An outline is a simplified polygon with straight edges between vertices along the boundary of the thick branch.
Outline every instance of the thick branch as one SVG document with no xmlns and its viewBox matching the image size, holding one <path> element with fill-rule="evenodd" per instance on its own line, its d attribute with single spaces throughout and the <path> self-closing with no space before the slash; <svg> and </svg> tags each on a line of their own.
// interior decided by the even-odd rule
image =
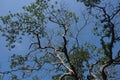
<svg viewBox="0 0 120 80">
<path fill-rule="evenodd" d="M 89 68 L 90 77 L 89 74 L 87 78 L 89 80 L 91 80 L 91 77 L 93 79 L 97 79 L 97 77 L 92 71 L 95 65 L 97 65 L 100 61 L 99 59 L 98 61 L 92 64 Z"/>
<path fill-rule="evenodd" d="M 65 64 L 63 60 L 60 56 L 58 53 L 56 57 L 61 61 L 59 63 L 63 65 L 68 71 L 68 72 L 63 74 L 63 75 L 60 76 L 59 80 L 63 80 L 64 78 L 64 77 L 68 76 L 72 76 L 74 72 L 72 72 L 74 71 L 70 69 L 72 68 L 70 68 Z"/>
<path fill-rule="evenodd" d="M 102 75 L 103 80 L 107 80 L 107 74 L 105 72 L 105 68 L 106 68 L 112 64 L 113 62 L 114 61 L 109 61 L 107 62 L 103 65 L 100 67 L 100 71 Z"/>
<path fill-rule="evenodd" d="M 61 64 L 70 72 L 73 72 L 64 62 L 62 58 L 61 58 L 59 54 L 57 54 L 57 58 L 59 59 Z"/>
<path fill-rule="evenodd" d="M 68 55 L 67 46 L 67 40 L 65 36 L 67 32 L 68 28 L 66 25 L 63 25 L 64 29 L 64 33 L 63 33 L 62 37 L 64 41 L 64 46 L 63 44 L 64 50 L 65 51 L 63 51 L 67 60 L 70 65 L 71 69 L 73 70 L 75 79 L 78 80 L 77 74 L 75 68 L 71 62 Z"/>
<path fill-rule="evenodd" d="M 110 39 L 109 46 L 106 46 L 105 41 L 103 40 L 105 37 L 109 37 L 107 36 L 105 36 L 101 38 L 101 43 L 103 48 L 105 52 L 103 53 L 106 53 L 108 47 L 108 51 L 107 54 L 110 54 L 108 56 L 110 60 L 106 61 L 100 68 L 101 73 L 103 80 L 107 80 L 107 76 L 105 72 L 105 68 L 106 68 L 112 64 L 113 64 L 114 60 L 113 59 L 113 46 L 115 42 L 115 34 L 114 30 L 115 32 L 114 27 L 115 27 L 112 21 L 112 19 L 113 19 L 115 15 L 117 15 L 120 10 L 119 8 L 114 14 L 110 16 L 105 9 L 105 8 L 99 6 L 95 6 L 98 8 L 102 10 L 104 15 L 104 19 L 100 21 L 102 22 L 100 23 L 107 23 L 107 28 L 111 29 L 110 30 L 110 36 L 111 34 Z"/>
</svg>

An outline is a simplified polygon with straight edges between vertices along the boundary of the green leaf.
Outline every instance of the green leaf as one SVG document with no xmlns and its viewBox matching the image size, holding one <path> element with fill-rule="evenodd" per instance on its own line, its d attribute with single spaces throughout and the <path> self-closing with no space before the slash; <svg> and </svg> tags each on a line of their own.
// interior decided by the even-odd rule
<svg viewBox="0 0 120 80">
<path fill-rule="evenodd" d="M 11 48 L 15 48 L 15 45 L 11 45 Z"/>
</svg>

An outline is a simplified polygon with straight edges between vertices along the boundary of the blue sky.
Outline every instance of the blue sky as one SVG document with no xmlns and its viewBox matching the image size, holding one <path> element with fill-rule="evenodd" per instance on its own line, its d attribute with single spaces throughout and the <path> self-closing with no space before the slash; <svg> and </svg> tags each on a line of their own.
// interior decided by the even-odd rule
<svg viewBox="0 0 120 80">
<path fill-rule="evenodd" d="M 23 54 L 28 51 L 25 50 L 28 49 L 28 45 L 26 45 L 26 42 L 29 42 L 30 40 L 25 38 L 22 44 L 15 44 L 17 45 L 16 48 L 11 51 L 10 51 L 5 47 L 6 43 L 5 38 L 4 39 L 1 35 L 0 38 L 1 36 L 0 41 L 0 52 L 1 50 L 0 58 L 0 71 L 6 71 L 8 68 L 8 62 L 10 58 L 9 59 L 10 55 L 11 55 L 15 53 L 19 54 Z M 32 2 L 36 0 L 18 0 L 20 1 L 16 0 L 0 0 L 0 16 L 4 16 L 8 14 L 10 10 L 12 14 L 13 13 L 21 12 L 23 11 L 22 8 L 24 5 L 27 5 Z M 80 7 L 76 8 L 79 4 L 79 2 L 77 5 L 73 5 L 76 3 L 74 1 L 70 1 L 64 4 L 68 4 L 67 5 L 66 7 L 70 8 L 70 7 L 74 8 L 73 7 L 75 8 L 71 10 L 76 11 L 79 9 L 81 12 L 83 8 L 84 10 L 84 6 L 78 6 Z M 80 37 L 81 37 L 81 41 L 84 41 L 86 39 L 92 40 L 92 36 L 91 38 L 87 38 L 91 36 L 88 36 L 88 33 L 84 33 L 84 31 L 83 31 L 79 34 L 81 34 Z M 87 32 L 89 32 L 89 29 L 87 29 L 88 27 L 86 29 Z M 90 33 L 89 35 L 91 35 Z"/>
<path fill-rule="evenodd" d="M 18 46 L 16 48 L 11 51 L 10 51 L 5 47 L 6 43 L 5 38 L 4 39 L 1 35 L 0 38 L 0 52 L 1 50 L 0 55 L 0 71 L 6 71 L 8 68 L 8 62 L 10 58 L 9 59 L 10 55 L 12 55 L 14 53 L 23 53 L 27 51 L 25 50 L 27 47 L 28 46 L 24 44 L 29 41 L 28 40 L 27 38 L 22 44 L 15 44 Z M 22 6 L 27 5 L 33 1 L 35 0 L 0 0 L 0 16 L 4 16 L 8 14 L 10 10 L 12 13 L 22 12 L 23 10 L 22 11 Z M 24 49 L 23 47 L 24 45 Z"/>
<path fill-rule="evenodd" d="M 0 57 L 0 71 L 6 71 L 10 68 L 8 67 L 9 65 L 10 56 L 15 53 L 18 54 L 25 54 L 27 52 L 28 48 L 29 45 L 26 45 L 26 42 L 27 44 L 30 40 L 31 39 L 24 38 L 24 40 L 22 44 L 16 43 L 17 47 L 16 45 L 16 48 L 10 51 L 5 47 L 6 43 L 5 38 L 4 39 L 1 35 L 0 38 L 1 36 L 0 41 L 0 52 L 1 50 Z M 12 14 L 13 13 L 21 12 L 23 11 L 22 8 L 24 5 L 27 5 L 32 2 L 36 0 L 18 0 L 20 1 L 16 0 L 0 0 L 0 16 L 4 16 L 8 14 L 10 10 Z M 67 5 L 69 9 L 69 6 L 73 7 L 74 6 L 73 12 L 74 11 L 77 11 L 77 8 L 74 8 L 78 5 L 74 5 L 74 2 L 70 1 L 70 2 L 64 4 L 69 4 Z M 84 38 L 85 40 L 88 36 L 86 37 L 84 36 L 89 34 L 85 33 L 87 34 L 84 34 L 84 30 L 82 33 L 81 31 L 81 37 L 84 42 Z M 79 6 L 79 10 L 80 8 L 81 12 L 84 7 L 83 6 Z M 45 76 L 43 80 L 46 80 L 47 77 L 47 80 L 49 76 Z"/>
<path fill-rule="evenodd" d="M 0 0 L 0 15 L 4 15 L 8 14 L 9 11 L 14 12 L 21 12 L 22 10 L 22 6 L 26 5 L 34 1 L 35 0 Z"/>
<path fill-rule="evenodd" d="M 8 62 L 10 58 L 9 59 L 10 55 L 12 55 L 14 53 L 23 54 L 27 52 L 28 47 L 29 46 L 25 44 L 27 43 L 31 40 L 25 38 L 22 44 L 15 44 L 17 45 L 16 48 L 11 51 L 10 51 L 5 47 L 6 43 L 5 39 L 4 38 L 0 36 L 0 52 L 1 50 L 0 55 L 0 71 L 7 71 L 5 70 L 9 69 L 8 64 Z M 10 10 L 12 13 L 22 12 L 23 10 L 22 11 L 22 6 L 27 5 L 32 2 L 36 0 L 0 0 L 0 16 L 3 16 L 8 14 Z M 87 39 L 88 39 L 88 41 L 92 42 L 94 41 L 92 40 L 96 40 L 96 37 L 91 36 L 91 34 L 89 28 L 87 28 L 89 27 L 85 28 L 85 30 L 80 33 L 81 41 L 85 42 L 83 41 Z M 74 5 L 74 2 L 68 2 L 69 5 L 68 6 L 72 5 L 76 6 L 78 5 Z M 83 9 L 83 6 L 80 6 L 79 9 Z M 117 45 L 117 49 L 119 49 L 120 47 L 119 45 Z M 96 41 L 93 43 L 98 44 L 98 41 Z M 76 8 L 72 10 L 74 11 L 78 10 L 76 9 Z"/>
</svg>

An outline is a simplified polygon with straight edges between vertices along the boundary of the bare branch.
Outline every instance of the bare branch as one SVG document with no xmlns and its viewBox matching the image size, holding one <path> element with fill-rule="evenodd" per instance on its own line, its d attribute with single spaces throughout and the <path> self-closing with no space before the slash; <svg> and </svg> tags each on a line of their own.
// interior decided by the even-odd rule
<svg viewBox="0 0 120 80">
<path fill-rule="evenodd" d="M 60 76 L 59 80 L 61 80 L 65 77 L 68 76 L 72 76 L 74 72 L 73 71 L 72 69 L 65 64 L 63 60 L 60 56 L 60 54 L 56 54 L 58 55 L 56 56 L 60 61 L 60 62 L 68 71 L 68 72 L 63 74 L 63 75 Z"/>
<path fill-rule="evenodd" d="M 77 42 L 77 46 L 79 47 L 79 42 L 78 38 L 79 34 L 88 24 L 89 17 L 86 17 L 84 13 L 82 13 L 83 17 L 85 21 L 84 24 L 78 31 L 75 38 Z"/>
<path fill-rule="evenodd" d="M 70 72 L 66 73 L 64 73 L 64 74 L 60 76 L 59 80 L 63 80 L 65 76 L 71 76 L 72 73 Z"/>
<path fill-rule="evenodd" d="M 118 6 L 118 8 L 111 16 L 111 21 L 120 11 L 120 6 Z"/>
<path fill-rule="evenodd" d="M 60 60 L 60 62 L 69 72 L 73 72 L 64 62 L 62 58 L 61 58 L 59 54 L 58 53 L 56 57 Z"/>
<path fill-rule="evenodd" d="M 102 75 L 103 80 L 107 80 L 107 78 L 108 78 L 106 73 L 105 72 L 105 68 L 106 68 L 112 64 L 114 62 L 110 60 L 111 61 L 108 61 L 103 65 L 100 67 L 100 71 Z"/>
<path fill-rule="evenodd" d="M 95 78 L 93 79 L 97 79 L 97 77 L 92 71 L 95 65 L 96 65 L 101 61 L 99 60 L 97 61 L 90 66 L 89 69 L 90 77 Z M 89 76 L 88 75 L 88 80 L 89 80 Z M 91 80 L 91 79 L 90 78 L 90 80 Z"/>
</svg>

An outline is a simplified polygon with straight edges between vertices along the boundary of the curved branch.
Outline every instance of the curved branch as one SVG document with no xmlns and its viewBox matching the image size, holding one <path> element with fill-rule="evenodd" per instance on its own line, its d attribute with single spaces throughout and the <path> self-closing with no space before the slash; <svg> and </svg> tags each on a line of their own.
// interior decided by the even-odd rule
<svg viewBox="0 0 120 80">
<path fill-rule="evenodd" d="M 59 80 L 63 80 L 65 76 L 71 76 L 72 73 L 70 72 L 66 73 L 64 73 L 64 74 L 60 76 Z"/>
<path fill-rule="evenodd" d="M 107 80 L 107 74 L 105 73 L 105 69 L 113 63 L 113 61 L 111 60 L 105 63 L 105 64 L 100 67 L 100 71 L 102 75 L 103 80 Z"/>
</svg>

